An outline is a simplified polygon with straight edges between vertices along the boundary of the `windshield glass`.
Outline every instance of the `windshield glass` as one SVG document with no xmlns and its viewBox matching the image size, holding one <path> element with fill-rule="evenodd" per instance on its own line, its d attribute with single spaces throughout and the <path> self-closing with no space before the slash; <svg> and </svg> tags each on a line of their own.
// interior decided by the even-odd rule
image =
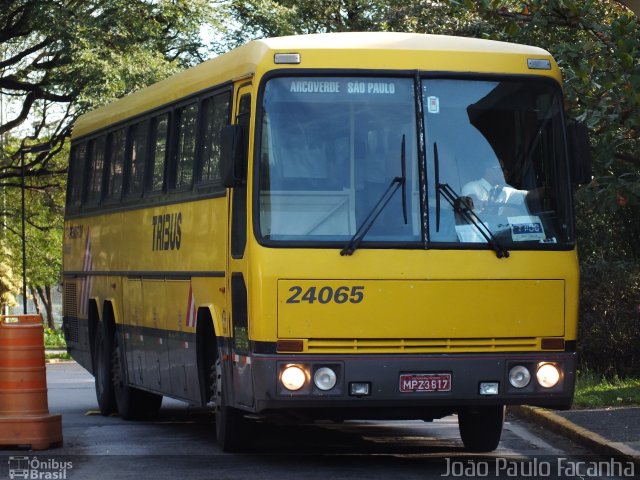
<svg viewBox="0 0 640 480">
<path fill-rule="evenodd" d="M 364 242 L 402 242 L 421 241 L 415 108 L 413 80 L 406 78 L 322 77 L 271 78 L 265 86 L 262 102 L 262 133 L 260 153 L 259 207 L 260 215 L 260 231 L 263 238 L 269 240 L 346 242 L 352 237 L 395 178 L 402 175 L 402 140 L 405 136 L 407 210 L 408 216 L 406 225 L 403 216 L 402 189 L 396 191 L 367 234 Z"/>
<path fill-rule="evenodd" d="M 460 243 L 487 243 L 487 238 L 480 230 L 486 228 L 504 248 L 521 247 L 544 243 L 552 244 L 565 243 L 571 240 L 569 192 L 561 117 L 561 103 L 557 90 L 550 83 L 539 81 L 481 81 L 439 79 L 423 81 L 424 114 L 427 143 L 429 190 L 429 233 L 431 242 Z M 443 190 L 454 192 L 447 199 Z"/>
<path fill-rule="evenodd" d="M 311 242 L 344 247 L 365 224 L 362 246 L 390 246 L 414 243 L 415 248 L 444 246 L 461 248 L 532 249 L 550 245 L 571 245 L 572 237 L 570 190 L 565 154 L 561 98 L 557 84 L 539 79 L 474 80 L 426 79 L 421 82 L 423 105 L 418 109 L 413 78 L 369 77 L 280 77 L 270 79 L 264 86 L 261 107 L 258 177 L 259 236 L 264 241 Z M 425 155 L 419 156 L 416 111 L 423 111 Z M 393 183 L 404 188 L 393 188 L 388 202 L 383 197 Z M 406 167 L 405 182 L 401 182 L 403 149 Z M 375 211 L 373 224 L 368 229 L 367 218 Z"/>
</svg>

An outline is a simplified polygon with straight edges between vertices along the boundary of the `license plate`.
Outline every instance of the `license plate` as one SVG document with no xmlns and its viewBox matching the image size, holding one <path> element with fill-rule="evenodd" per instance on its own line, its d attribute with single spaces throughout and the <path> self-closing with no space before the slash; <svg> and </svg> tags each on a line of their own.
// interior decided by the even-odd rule
<svg viewBox="0 0 640 480">
<path fill-rule="evenodd" d="M 451 391 L 451 374 L 446 374 L 400 374 L 399 385 L 400 392 L 408 393 L 417 392 L 432 392 Z"/>
</svg>

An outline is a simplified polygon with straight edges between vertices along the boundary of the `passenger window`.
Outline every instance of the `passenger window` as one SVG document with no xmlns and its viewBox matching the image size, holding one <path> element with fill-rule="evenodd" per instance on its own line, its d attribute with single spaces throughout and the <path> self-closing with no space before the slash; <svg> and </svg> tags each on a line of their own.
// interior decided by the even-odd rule
<svg viewBox="0 0 640 480">
<path fill-rule="evenodd" d="M 109 137 L 110 141 L 109 150 L 110 154 L 109 165 L 108 182 L 106 198 L 111 200 L 120 198 L 122 190 L 124 161 L 126 144 L 126 129 L 122 128 L 112 133 Z"/>
<path fill-rule="evenodd" d="M 164 184 L 164 177 L 167 149 L 167 139 L 169 114 L 164 114 L 154 119 L 154 141 L 153 164 L 151 180 L 151 188 L 153 192 L 157 192 L 162 191 Z"/>
<path fill-rule="evenodd" d="M 205 99 L 203 103 L 203 124 L 204 122 L 201 162 L 198 174 L 198 182 L 218 182 L 220 179 L 220 140 L 222 127 L 229 123 L 229 114 L 230 92 L 227 92 Z"/>
<path fill-rule="evenodd" d="M 175 187 L 179 189 L 191 186 L 193 178 L 194 159 L 195 153 L 196 131 L 197 103 L 178 109 L 177 116 L 178 133 L 177 138 L 178 142 L 177 147 L 177 163 Z"/>
<path fill-rule="evenodd" d="M 130 162 L 127 178 L 128 180 L 127 195 L 139 197 L 143 190 L 144 168 L 146 157 L 149 126 L 149 121 L 144 121 L 133 125 L 130 131 L 131 139 L 129 156 Z"/>
<path fill-rule="evenodd" d="M 86 143 L 75 145 L 72 152 L 70 164 L 70 170 L 67 200 L 67 206 L 72 207 L 76 207 L 80 205 L 82 198 L 82 188 L 84 181 L 84 176 L 86 157 L 87 147 Z"/>
<path fill-rule="evenodd" d="M 104 163 L 105 137 L 102 136 L 95 139 L 90 142 L 90 169 L 89 182 L 87 196 L 87 204 L 96 204 L 100 201 Z"/>
</svg>

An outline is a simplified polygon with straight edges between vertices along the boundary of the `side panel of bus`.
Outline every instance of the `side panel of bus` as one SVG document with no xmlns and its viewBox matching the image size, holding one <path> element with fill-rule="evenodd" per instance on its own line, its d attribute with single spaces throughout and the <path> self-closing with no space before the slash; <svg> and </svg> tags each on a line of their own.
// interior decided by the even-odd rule
<svg viewBox="0 0 640 480">
<path fill-rule="evenodd" d="M 197 97 L 121 126 L 75 141 L 75 149 L 83 151 L 81 173 L 76 195 L 83 200 L 71 205 L 65 224 L 64 259 L 64 325 L 69 353 L 90 372 L 95 373 L 94 357 L 96 332 L 99 328 L 114 332 L 123 351 L 128 385 L 197 403 L 207 399 L 202 394 L 201 385 L 209 376 L 199 370 L 202 352 L 197 340 L 198 320 L 209 326 L 204 329 L 208 344 L 215 345 L 214 332 L 221 336 L 227 330 L 223 324 L 226 303 L 225 274 L 227 267 L 228 213 L 228 195 L 216 180 L 216 162 L 211 160 L 207 179 L 203 179 L 205 141 L 215 136 L 197 136 L 194 131 L 203 132 L 212 122 L 218 127 L 229 122 L 231 90 L 227 87 Z M 124 171 L 130 173 L 133 154 L 132 139 L 134 128 L 145 122 L 152 125 L 161 117 L 169 119 L 163 158 L 167 165 L 162 168 L 157 191 L 154 164 L 158 158 L 154 153 L 156 134 L 147 136 L 145 191 L 140 190 L 135 199 L 123 188 L 122 198 L 107 198 L 109 185 L 115 169 L 111 168 L 112 148 L 103 149 L 104 174 L 100 182 L 95 181 L 92 151 L 96 144 L 108 145 L 114 132 L 127 132 L 127 158 Z M 180 111 L 196 104 L 198 114 L 190 139 L 199 149 L 196 157 L 183 161 L 192 170 L 183 172 L 185 186 L 181 187 L 178 180 L 180 143 Z M 86 192 L 100 183 L 106 191 L 92 197 Z M 220 98 L 220 104 L 208 110 L 207 102 L 215 103 Z M 211 142 L 208 153 L 218 146 Z"/>
</svg>

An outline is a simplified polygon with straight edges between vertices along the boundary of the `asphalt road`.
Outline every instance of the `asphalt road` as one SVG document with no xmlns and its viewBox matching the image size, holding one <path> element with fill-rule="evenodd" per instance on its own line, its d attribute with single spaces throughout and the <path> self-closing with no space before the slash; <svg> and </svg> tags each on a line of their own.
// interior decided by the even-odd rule
<svg viewBox="0 0 640 480">
<path fill-rule="evenodd" d="M 419 479 L 455 477 L 522 478 L 578 478 L 570 468 L 575 461 L 589 462 L 597 460 L 580 448 L 533 425 L 508 417 L 499 449 L 490 455 L 471 455 L 464 452 L 459 436 L 456 417 L 449 417 L 430 423 L 420 421 L 327 423 L 292 427 L 269 425 L 259 425 L 248 454 L 224 454 L 216 445 L 214 420 L 210 411 L 192 408 L 181 402 L 165 399 L 158 416 L 143 422 L 126 422 L 116 416 L 102 417 L 97 410 L 92 376 L 75 363 L 61 363 L 48 366 L 49 404 L 51 413 L 62 413 L 64 446 L 47 451 L 33 452 L 0 447 L 0 479 L 9 478 L 10 468 L 21 458 L 35 467 L 28 478 L 95 479 L 292 479 Z M 584 479 L 598 477 L 581 475 Z"/>
</svg>

